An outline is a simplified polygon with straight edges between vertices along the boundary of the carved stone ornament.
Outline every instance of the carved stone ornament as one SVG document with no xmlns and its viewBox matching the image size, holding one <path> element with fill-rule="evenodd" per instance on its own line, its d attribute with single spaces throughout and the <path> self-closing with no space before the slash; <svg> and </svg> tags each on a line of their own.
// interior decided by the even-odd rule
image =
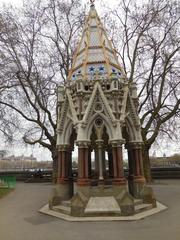
<svg viewBox="0 0 180 240">
<path fill-rule="evenodd" d="M 103 122 L 102 118 L 99 117 L 95 119 L 95 126 L 99 128 L 100 127 L 102 127 L 103 123 Z"/>
<path fill-rule="evenodd" d="M 94 110 L 96 112 L 102 112 L 103 110 L 103 106 L 100 102 L 96 102 L 98 103 L 95 103 Z"/>
</svg>

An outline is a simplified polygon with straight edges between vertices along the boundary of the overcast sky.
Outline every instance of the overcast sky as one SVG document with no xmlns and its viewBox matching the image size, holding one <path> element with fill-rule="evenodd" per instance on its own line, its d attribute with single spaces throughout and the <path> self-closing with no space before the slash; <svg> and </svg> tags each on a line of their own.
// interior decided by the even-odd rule
<svg viewBox="0 0 180 240">
<path fill-rule="evenodd" d="M 17 5 L 17 6 L 22 4 L 22 1 L 20 0 L 0 0 L 0 2 L 5 3 L 11 3 Z"/>
<path fill-rule="evenodd" d="M 107 6 L 110 4 L 111 4 L 111 6 L 116 4 L 119 3 L 119 0 L 96 0 L 95 2 L 97 10 L 99 11 L 101 10 L 101 6 L 104 2 Z M 0 3 L 10 3 L 16 6 L 22 6 L 23 2 L 23 0 L 0 0 Z M 91 1 L 87 0 L 82 0 L 83 3 L 88 3 Z M 139 1 L 143 1 L 141 0 L 136 0 Z M 65 0 L 68 1 L 70 0 Z"/>
<path fill-rule="evenodd" d="M 17 145 L 9 149 L 9 146 L 5 146 L 11 153 L 17 155 L 21 154 L 28 155 L 32 154 L 36 156 L 39 159 L 37 160 L 41 160 L 45 159 L 46 160 L 51 159 L 51 157 L 49 151 L 44 149 L 41 147 L 35 147 L 33 148 L 28 146 L 26 147 L 21 147 L 19 146 L 17 151 Z M 180 152 L 179 145 L 179 143 L 171 143 L 169 140 L 168 142 L 164 140 L 164 142 L 163 143 L 163 139 L 156 148 L 156 150 L 152 149 L 151 152 L 154 153 L 156 152 L 156 155 L 159 156 L 163 156 L 164 153 L 168 156 L 173 154 L 176 153 Z M 96 3 L 96 7 L 99 13 L 101 12 L 101 4 L 103 3 L 107 4 L 107 7 L 110 3 L 112 7 L 112 5 L 116 5 L 119 1 L 120 0 L 96 0 L 95 3 Z M 22 0 L 0 0 L 0 3 L 10 3 L 16 6 L 22 6 Z M 91 1 L 85 0 L 81 0 L 85 3 L 87 3 Z M 2 144 L 0 149 L 4 148 L 3 147 Z"/>
</svg>

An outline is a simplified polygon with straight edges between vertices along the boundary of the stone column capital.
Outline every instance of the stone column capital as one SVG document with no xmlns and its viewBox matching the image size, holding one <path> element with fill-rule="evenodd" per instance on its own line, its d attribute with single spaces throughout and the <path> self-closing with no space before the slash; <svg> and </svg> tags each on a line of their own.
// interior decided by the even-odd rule
<svg viewBox="0 0 180 240">
<path fill-rule="evenodd" d="M 57 150 L 60 151 L 67 151 L 69 149 L 70 145 L 66 144 L 62 144 L 64 145 L 57 145 Z"/>
<path fill-rule="evenodd" d="M 113 147 L 121 147 L 125 142 L 125 140 L 123 139 L 119 139 L 121 140 L 111 140 L 110 143 L 112 146 Z"/>
<path fill-rule="evenodd" d="M 142 149 L 143 143 L 144 142 L 131 142 L 127 143 L 125 147 L 127 147 L 125 148 L 129 150 L 134 149 Z"/>
<path fill-rule="evenodd" d="M 97 140 L 95 141 L 97 146 L 98 147 L 102 147 L 104 142 L 103 140 Z"/>
<path fill-rule="evenodd" d="M 91 143 L 91 142 L 87 140 L 83 141 L 84 140 L 80 141 L 76 141 L 76 146 L 77 144 L 78 148 L 88 148 Z"/>
</svg>

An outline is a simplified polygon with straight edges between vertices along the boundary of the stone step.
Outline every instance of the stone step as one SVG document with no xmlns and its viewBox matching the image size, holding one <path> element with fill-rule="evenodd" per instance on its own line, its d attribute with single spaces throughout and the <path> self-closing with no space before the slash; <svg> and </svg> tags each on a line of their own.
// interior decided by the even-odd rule
<svg viewBox="0 0 180 240">
<path fill-rule="evenodd" d="M 89 214 L 94 214 L 92 213 L 97 214 L 120 214 L 121 212 L 121 210 L 119 209 L 109 209 L 105 210 L 101 209 L 89 209 L 84 211 L 86 212 L 84 213 Z"/>
<path fill-rule="evenodd" d="M 71 201 L 62 201 L 61 204 L 62 205 L 66 207 L 70 207 L 71 205 Z"/>
<path fill-rule="evenodd" d="M 118 212 L 114 211 L 96 211 L 88 212 L 86 211 L 84 216 L 87 217 L 107 217 L 107 216 L 111 217 L 115 216 L 114 217 L 116 216 L 117 217 L 121 215 L 121 211 L 116 211 Z"/>
<path fill-rule="evenodd" d="M 135 213 L 138 213 L 149 210 L 153 208 L 152 204 L 147 204 L 143 203 L 143 204 L 136 205 L 135 208 Z"/>
<path fill-rule="evenodd" d="M 85 214 L 90 215 L 95 215 L 93 216 L 100 215 L 107 215 L 116 214 L 120 214 L 121 212 L 120 208 L 117 202 L 114 197 L 110 196 L 111 197 L 91 197 L 89 200 L 85 210 Z"/>
<path fill-rule="evenodd" d="M 93 217 L 98 216 L 119 216 L 121 213 L 120 207 L 119 209 L 89 209 L 87 210 L 86 208 L 85 212 L 85 216 L 95 216 Z"/>
<path fill-rule="evenodd" d="M 57 211 L 61 213 L 70 215 L 71 213 L 71 208 L 66 206 L 60 205 L 56 206 L 55 207 L 54 205 L 53 210 Z"/>
<path fill-rule="evenodd" d="M 141 199 L 134 199 L 134 204 L 135 206 L 141 204 L 143 204 L 143 200 Z"/>
</svg>

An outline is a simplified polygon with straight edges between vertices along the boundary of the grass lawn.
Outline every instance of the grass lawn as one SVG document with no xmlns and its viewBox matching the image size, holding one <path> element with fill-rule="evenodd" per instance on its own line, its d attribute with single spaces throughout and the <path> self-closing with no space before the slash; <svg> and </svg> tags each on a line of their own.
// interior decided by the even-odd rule
<svg viewBox="0 0 180 240">
<path fill-rule="evenodd" d="M 5 188 L 1 188 L 0 186 L 0 199 L 6 195 L 14 189 Z"/>
</svg>

